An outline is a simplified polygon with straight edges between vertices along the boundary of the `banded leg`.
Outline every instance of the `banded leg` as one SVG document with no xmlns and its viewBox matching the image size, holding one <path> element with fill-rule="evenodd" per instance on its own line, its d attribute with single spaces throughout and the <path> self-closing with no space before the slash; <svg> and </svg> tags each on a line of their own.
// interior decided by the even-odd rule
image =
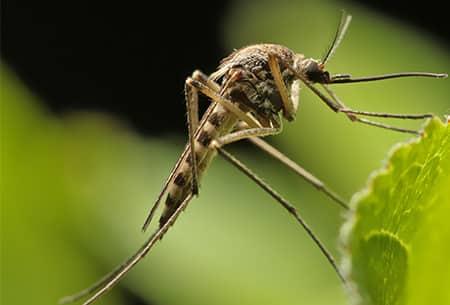
<svg viewBox="0 0 450 305">
<path fill-rule="evenodd" d="M 304 229 L 308 235 L 318 247 L 322 253 L 326 258 L 333 268 L 342 282 L 345 284 L 346 282 L 344 277 L 337 265 L 335 260 L 331 254 L 322 243 L 303 219 L 298 213 L 295 207 L 274 190 L 271 186 L 254 173 L 247 167 L 232 155 L 221 147 L 217 147 L 216 149 L 221 156 L 241 171 L 248 177 L 254 181 L 258 185 L 271 196 L 289 212 Z"/>
</svg>

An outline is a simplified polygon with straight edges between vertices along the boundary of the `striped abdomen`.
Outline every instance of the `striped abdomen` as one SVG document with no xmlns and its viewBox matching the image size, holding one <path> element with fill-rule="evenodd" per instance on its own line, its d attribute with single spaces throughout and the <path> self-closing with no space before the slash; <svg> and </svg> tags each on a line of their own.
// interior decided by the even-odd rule
<svg viewBox="0 0 450 305">
<path fill-rule="evenodd" d="M 195 152 L 198 169 L 199 181 L 216 153 L 215 150 L 209 147 L 211 141 L 220 137 L 230 132 L 238 120 L 219 104 L 213 104 L 211 111 L 208 110 L 200 123 L 198 129 L 195 133 Z M 160 227 L 164 224 L 188 195 L 193 191 L 191 186 L 192 176 L 191 156 L 189 144 L 188 143 L 186 152 L 182 157 L 182 159 L 175 171 L 174 178 L 168 188 L 168 192 L 165 203 L 165 208 L 160 219 Z"/>
</svg>

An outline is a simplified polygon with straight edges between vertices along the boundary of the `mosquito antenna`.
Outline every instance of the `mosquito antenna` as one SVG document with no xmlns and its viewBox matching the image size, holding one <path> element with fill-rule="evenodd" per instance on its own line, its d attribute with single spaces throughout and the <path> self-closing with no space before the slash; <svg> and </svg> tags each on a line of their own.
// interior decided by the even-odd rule
<svg viewBox="0 0 450 305">
<path fill-rule="evenodd" d="M 352 16 L 347 14 L 343 9 L 339 25 L 338 27 L 332 43 L 326 54 L 322 60 L 320 64 L 325 65 L 328 60 L 329 60 L 336 50 L 343 38 L 347 30 L 352 18 Z"/>
<path fill-rule="evenodd" d="M 445 78 L 449 76 L 444 73 L 417 72 L 401 72 L 399 73 L 393 73 L 380 75 L 370 76 L 355 78 L 351 78 L 349 74 L 344 77 L 341 75 L 332 76 L 328 84 L 336 84 L 349 83 L 364 82 L 375 81 L 394 78 L 411 77 L 426 77 L 441 78 Z"/>
</svg>

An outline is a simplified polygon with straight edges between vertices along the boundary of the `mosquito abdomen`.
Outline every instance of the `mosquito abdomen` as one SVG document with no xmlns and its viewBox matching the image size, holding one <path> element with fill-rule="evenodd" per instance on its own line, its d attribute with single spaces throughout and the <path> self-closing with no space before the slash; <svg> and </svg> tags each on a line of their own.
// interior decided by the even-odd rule
<svg viewBox="0 0 450 305">
<path fill-rule="evenodd" d="M 217 104 L 209 106 L 214 108 L 210 115 L 206 116 L 199 125 L 198 129 L 195 133 L 195 145 L 194 150 L 197 162 L 199 181 L 210 164 L 216 153 L 214 149 L 210 147 L 210 142 L 230 132 L 238 120 L 221 106 Z M 174 174 L 173 182 L 169 185 L 164 209 L 160 219 L 160 226 L 164 225 L 169 218 L 176 210 L 188 195 L 192 193 L 192 157 L 188 146 L 188 153 L 186 153 L 180 165 Z"/>
</svg>

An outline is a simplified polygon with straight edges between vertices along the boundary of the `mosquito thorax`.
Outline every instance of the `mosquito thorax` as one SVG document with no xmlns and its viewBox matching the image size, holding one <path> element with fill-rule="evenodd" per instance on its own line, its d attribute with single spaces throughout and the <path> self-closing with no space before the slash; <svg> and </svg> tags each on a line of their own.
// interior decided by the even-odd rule
<svg viewBox="0 0 450 305">
<path fill-rule="evenodd" d="M 274 44 L 255 44 L 236 50 L 222 61 L 217 71 L 212 74 L 211 78 L 219 83 L 221 87 L 220 93 L 250 110 L 259 117 L 270 119 L 278 118 L 280 112 L 289 120 L 293 120 L 295 114 L 287 113 L 283 106 L 281 97 L 268 65 L 268 58 L 270 53 L 276 56 L 280 67 L 281 76 L 289 92 L 295 80 L 295 76 L 289 68 L 294 65 L 295 53 L 286 47 Z"/>
</svg>

